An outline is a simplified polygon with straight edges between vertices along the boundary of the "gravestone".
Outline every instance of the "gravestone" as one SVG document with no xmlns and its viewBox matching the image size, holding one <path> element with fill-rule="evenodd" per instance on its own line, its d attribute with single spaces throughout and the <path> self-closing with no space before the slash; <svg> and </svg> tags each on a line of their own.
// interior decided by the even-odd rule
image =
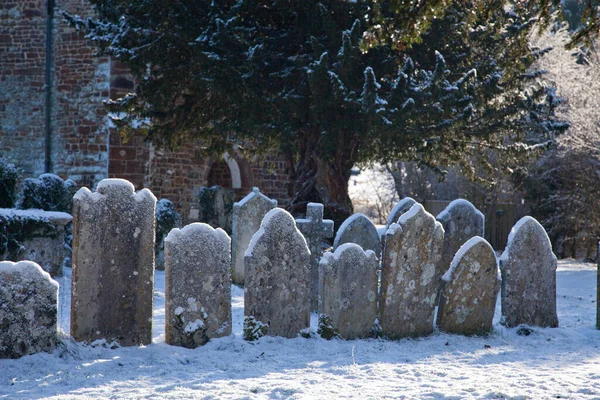
<svg viewBox="0 0 600 400">
<path fill-rule="evenodd" d="M 58 285 L 36 262 L 22 261 L 15 263 L 3 260 L 0 264 L 0 358 L 17 358 L 30 354 L 53 351 L 57 345 Z"/>
<path fill-rule="evenodd" d="M 459 249 L 454 258 L 449 269 L 442 278 L 442 286 L 437 317 L 437 324 L 440 330 L 444 332 L 467 335 L 480 335 L 488 333 L 492 330 L 492 323 L 495 311 L 497 296 L 500 289 L 501 279 L 495 252 L 489 243 L 481 237 L 477 236 L 470 239 Z"/>
<path fill-rule="evenodd" d="M 439 280 L 442 274 L 439 268 L 444 232 L 440 223 L 418 203 L 399 218 L 398 223 L 393 223 L 386 233 L 386 244 L 382 258 L 382 267 L 380 301 L 380 322 L 384 335 L 391 339 L 428 335 L 433 332 L 433 321 Z"/>
<path fill-rule="evenodd" d="M 231 239 L 221 228 L 214 229 L 205 223 L 193 223 L 181 229 L 173 229 L 165 239 L 165 289 L 166 305 L 165 309 L 166 343 L 189 348 L 194 348 L 205 344 L 209 339 L 230 335 L 232 326 L 231 301 L 231 255 L 230 251 Z"/>
<path fill-rule="evenodd" d="M 351 243 L 346 243 L 337 248 L 334 253 L 326 252 L 320 262 L 320 287 L 322 302 L 320 313 L 329 316 L 332 324 L 342 338 L 348 339 L 368 338 L 374 322 L 377 317 L 378 260 L 374 252 L 370 250 L 364 251 L 358 245 Z"/>
<path fill-rule="evenodd" d="M 269 211 L 277 206 L 277 201 L 269 198 L 260 193 L 259 189 L 255 187 L 250 194 L 245 197 L 239 202 L 234 203 L 233 210 L 232 249 L 232 282 L 239 285 L 244 285 L 244 255 L 253 236 L 259 229 L 263 218 Z"/>
<path fill-rule="evenodd" d="M 66 257 L 70 256 L 66 248 L 66 235 L 72 220 L 72 215 L 63 212 L 45 211 L 37 209 L 18 210 L 14 209 L 0 209 L 0 260 L 20 261 L 26 260 L 35 262 L 54 277 L 63 275 L 63 265 Z"/>
<path fill-rule="evenodd" d="M 381 242 L 379 234 L 374 224 L 363 213 L 356 213 L 351 216 L 342 223 L 336 235 L 333 248 L 336 249 L 341 245 L 347 243 L 354 243 L 359 245 L 365 250 L 373 250 L 378 258 L 381 254 Z"/>
<path fill-rule="evenodd" d="M 311 274 L 311 310 L 318 310 L 319 288 L 319 261 L 323 253 L 322 241 L 326 238 L 333 238 L 334 224 L 332 220 L 323 220 L 323 212 L 324 208 L 323 204 L 315 203 L 308 203 L 306 214 L 306 218 L 296 220 L 296 225 L 305 238 L 309 247 L 311 254 L 310 262 Z"/>
<path fill-rule="evenodd" d="M 71 322 L 71 334 L 75 340 L 89 342 L 99 339 L 115 341 L 124 346 L 150 344 L 152 337 L 152 321 L 154 274 L 155 222 L 156 197 L 146 188 L 135 194 L 132 183 L 121 179 L 105 179 L 98 184 L 96 193 L 84 188 L 80 189 L 74 197 L 73 212 L 73 256 Z"/>
<path fill-rule="evenodd" d="M 293 217 L 284 210 L 277 208 L 267 213 L 247 249 L 245 255 L 244 314 L 246 318 L 253 318 L 260 323 L 268 326 L 267 334 L 272 336 L 295 337 L 303 330 L 310 327 L 310 252 L 303 236 L 297 228 Z"/>
<path fill-rule="evenodd" d="M 220 227 L 229 234 L 232 232 L 233 205 L 235 201 L 235 194 L 233 190 L 224 188 L 220 186 L 216 185 L 211 187 L 201 187 L 198 194 L 199 204 L 199 214 L 198 218 L 200 222 L 206 223 L 215 228 Z"/>
<path fill-rule="evenodd" d="M 399 217 L 410 209 L 416 202 L 413 198 L 409 197 L 405 197 L 396 204 L 391 211 L 386 223 L 386 230 L 393 223 L 397 223 Z"/>
<path fill-rule="evenodd" d="M 441 268 L 443 274 L 447 271 L 456 253 L 463 244 L 473 237 L 478 236 L 484 237 L 484 226 L 485 218 L 483 214 L 475 208 L 473 204 L 466 200 L 462 199 L 458 199 L 451 202 L 436 218 L 442 225 L 444 229 L 444 242 L 442 248 Z"/>
<path fill-rule="evenodd" d="M 556 307 L 556 280 L 557 258 L 553 253 L 550 240 L 545 230 L 534 218 L 527 216 L 517 222 L 510 232 L 505 250 L 500 258 L 500 265 L 502 276 L 502 299 L 501 304 L 504 323 L 508 327 L 514 327 L 523 324 L 545 327 L 558 327 L 558 321 Z"/>
</svg>

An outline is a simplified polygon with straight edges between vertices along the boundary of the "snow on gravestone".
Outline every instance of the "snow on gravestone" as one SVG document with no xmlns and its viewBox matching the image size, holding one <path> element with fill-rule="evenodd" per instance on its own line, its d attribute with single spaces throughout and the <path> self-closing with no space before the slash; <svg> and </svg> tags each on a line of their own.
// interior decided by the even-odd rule
<svg viewBox="0 0 600 400">
<path fill-rule="evenodd" d="M 92 341 L 99 339 L 113 340 L 124 346 L 150 344 L 152 337 L 152 318 L 154 275 L 155 215 L 156 197 L 146 188 L 134 194 L 134 187 L 130 182 L 120 179 L 105 179 L 98 184 L 96 193 L 84 188 L 80 189 L 74 197 L 73 212 L 73 260 L 72 283 L 71 334 L 76 341 Z"/>
<path fill-rule="evenodd" d="M 334 222 L 331 220 L 323 220 L 323 212 L 324 208 L 323 204 L 315 203 L 308 203 L 306 214 L 306 218 L 296 220 L 296 224 L 298 228 L 302 233 L 307 241 L 311 254 L 310 262 L 311 274 L 311 310 L 317 310 L 319 301 L 319 261 L 323 253 L 322 240 L 333 237 L 334 227 Z"/>
<path fill-rule="evenodd" d="M 347 243 L 353 243 L 357 244 L 365 250 L 373 250 L 378 258 L 381 254 L 381 242 L 379 234 L 375 226 L 371 220 L 362 213 L 356 213 L 351 216 L 342 223 L 336 235 L 333 248 L 336 249 L 341 245 Z"/>
<path fill-rule="evenodd" d="M 501 305 L 505 326 L 513 327 L 523 324 L 545 327 L 558 327 L 558 321 L 556 307 L 556 279 L 557 257 L 553 254 L 550 240 L 545 230 L 534 218 L 527 216 L 517 222 L 510 232 L 505 250 L 500 258 L 500 267 L 502 275 L 502 288 Z"/>
<path fill-rule="evenodd" d="M 320 313 L 328 315 L 331 319 L 333 327 L 339 331 L 340 336 L 346 339 L 368 338 L 377 315 L 378 259 L 372 250 L 363 251 L 361 247 L 352 243 L 346 243 L 337 248 L 334 253 L 326 252 L 320 262 L 320 286 L 322 302 Z"/>
<path fill-rule="evenodd" d="M 173 228 L 165 240 L 165 256 L 166 340 L 168 344 L 192 348 L 203 345 L 212 338 L 230 335 L 232 325 L 231 302 L 231 282 L 230 275 L 231 257 L 230 250 L 231 240 L 224 230 L 219 228 L 215 229 L 205 223 L 193 223 L 181 229 Z"/>
<path fill-rule="evenodd" d="M 246 196 L 239 202 L 234 203 L 233 210 L 232 235 L 232 280 L 235 284 L 244 285 L 244 255 L 253 236 L 259 229 L 263 218 L 269 211 L 277 206 L 277 201 L 271 199 L 260 193 L 259 189 L 254 187 L 251 193 Z"/>
<path fill-rule="evenodd" d="M 466 200 L 462 199 L 458 199 L 451 202 L 436 218 L 442 225 L 444 229 L 444 242 L 442 248 L 441 268 L 443 274 L 447 271 L 456 253 L 461 247 L 465 243 L 473 237 L 478 236 L 484 237 L 484 224 L 485 218 L 483 214 L 475 208 L 473 204 Z"/>
<path fill-rule="evenodd" d="M 253 237 L 245 254 L 244 316 L 253 317 L 258 321 L 269 326 L 267 335 L 294 338 L 303 330 L 310 327 L 310 253 L 305 238 L 297 228 L 293 217 L 285 210 L 277 208 L 268 212 L 264 218 L 259 229 Z"/>
<path fill-rule="evenodd" d="M 386 233 L 386 244 L 382 258 L 382 269 L 380 299 L 380 322 L 384 335 L 392 339 L 427 335 L 433 332 L 433 322 L 437 291 L 441 274 L 439 267 L 444 231 L 440 223 L 418 203 L 399 218 L 398 223 L 393 223 Z"/>
<path fill-rule="evenodd" d="M 28 261 L 22 261 L 15 263 L 3 260 L 0 264 L 0 358 L 17 358 L 26 355 L 44 351 L 49 353 L 55 349 L 57 342 L 57 309 L 58 284 L 38 264 Z"/>
<path fill-rule="evenodd" d="M 386 224 L 386 229 L 389 228 L 392 223 L 397 223 L 397 222 L 401 215 L 408 211 L 416 202 L 415 200 L 410 197 L 405 197 L 396 204 L 391 211 L 388 217 Z"/>
<path fill-rule="evenodd" d="M 483 238 L 477 236 L 470 239 L 459 249 L 454 258 L 449 269 L 442 278 L 442 286 L 437 317 L 437 324 L 440 330 L 451 333 L 467 335 L 479 335 L 491 332 L 497 297 L 500 287 L 501 278 L 495 253 L 490 244 Z"/>
</svg>

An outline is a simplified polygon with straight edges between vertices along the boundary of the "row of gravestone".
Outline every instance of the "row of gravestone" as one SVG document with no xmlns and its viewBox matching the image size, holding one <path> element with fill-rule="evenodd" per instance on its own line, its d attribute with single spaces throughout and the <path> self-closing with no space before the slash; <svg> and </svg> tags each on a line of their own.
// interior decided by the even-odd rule
<svg viewBox="0 0 600 400">
<path fill-rule="evenodd" d="M 72 295 L 71 335 L 77 340 L 91 341 L 102 338 L 116 341 L 123 345 L 145 344 L 151 341 L 153 277 L 154 217 L 155 198 L 147 189 L 135 194 L 131 183 L 120 180 L 106 180 L 99 183 L 96 194 L 82 188 L 74 197 L 74 245 Z M 321 309 L 344 338 L 366 337 L 365 328 L 350 327 L 355 333 L 348 333 L 343 321 L 358 321 L 357 314 L 364 314 L 370 328 L 377 315 L 378 300 L 381 326 L 385 335 L 392 338 L 426 334 L 433 329 L 433 308 L 436 302 L 437 284 L 442 273 L 438 265 L 444 229 L 419 205 L 415 205 L 387 230 L 383 258 L 381 296 L 377 295 L 377 258 L 355 245 L 342 245 L 342 236 L 336 238 L 338 248 L 334 254 L 325 256 L 320 264 Z M 193 348 L 212 337 L 228 335 L 231 331 L 230 276 L 230 240 L 224 231 L 201 224 L 193 224 L 182 229 L 174 229 L 165 240 L 166 254 L 167 342 Z M 252 331 L 291 337 L 309 326 L 311 288 L 310 251 L 293 218 L 280 208 L 268 212 L 245 252 L 245 307 L 247 338 L 252 338 Z M 504 257 L 506 275 L 517 279 L 513 285 L 506 284 L 505 296 L 517 304 L 528 295 L 537 311 L 520 305 L 523 317 L 506 321 L 511 326 L 524 322 L 545 326 L 556 326 L 555 322 L 546 323 L 538 311 L 547 306 L 540 297 L 539 282 L 548 283 L 541 288 L 550 294 L 556 285 L 547 271 L 556 269 L 544 267 L 543 276 L 512 269 L 531 247 L 544 254 L 551 254 L 548 238 L 540 236 L 539 227 L 528 220 L 516 227 Z M 32 318 L 24 328 L 18 328 L 20 311 L 5 303 L 0 312 L 1 357 L 30 353 L 42 329 L 32 329 L 36 323 L 48 322 L 48 318 Z M 480 248 L 472 243 L 445 276 L 447 282 L 440 297 L 454 298 L 450 294 L 460 292 L 451 285 L 459 281 L 461 291 L 473 283 L 464 284 L 454 277 L 496 271 L 495 256 L 481 259 L 472 249 Z M 446 321 L 453 315 L 464 323 L 473 312 L 469 306 L 483 303 L 482 298 L 463 295 L 458 307 L 443 303 L 440 309 Z M 313 205 L 305 222 L 314 222 L 315 237 L 327 235 L 329 223 L 324 223 L 318 205 Z M 8 294 L 27 290 L 11 288 L 11 284 L 33 285 L 22 278 L 0 273 L 0 287 Z M 55 301 L 35 301 L 43 310 L 56 310 Z M 497 292 L 496 283 L 481 295 Z M 534 281 L 530 283 L 517 281 L 522 276 Z M 27 328 L 38 336 L 24 335 Z M 361 256 L 366 267 L 358 267 Z M 539 254 L 532 253 L 533 260 L 539 260 Z M 4 269 L 15 272 L 14 265 Z M 38 310 L 27 312 L 37 316 Z M 528 286 L 527 293 L 518 293 Z M 359 302 L 366 297 L 366 306 Z"/>
</svg>

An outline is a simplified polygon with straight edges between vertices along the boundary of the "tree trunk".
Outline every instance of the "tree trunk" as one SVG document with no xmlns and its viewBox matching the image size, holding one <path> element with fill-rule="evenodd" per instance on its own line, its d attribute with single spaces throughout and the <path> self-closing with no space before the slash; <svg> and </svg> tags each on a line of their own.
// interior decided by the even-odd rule
<svg viewBox="0 0 600 400">
<path fill-rule="evenodd" d="M 290 194 L 292 199 L 288 209 L 293 215 L 305 214 L 306 206 L 310 201 L 324 204 L 324 218 L 334 220 L 336 231 L 343 221 L 353 213 L 353 208 L 348 193 L 348 182 L 353 162 L 344 154 L 339 154 L 333 159 L 321 159 L 315 150 L 317 146 L 317 141 L 306 140 L 301 148 L 301 157 L 297 164 L 293 165 L 295 158 L 290 154 L 287 159 L 290 166 Z"/>
</svg>

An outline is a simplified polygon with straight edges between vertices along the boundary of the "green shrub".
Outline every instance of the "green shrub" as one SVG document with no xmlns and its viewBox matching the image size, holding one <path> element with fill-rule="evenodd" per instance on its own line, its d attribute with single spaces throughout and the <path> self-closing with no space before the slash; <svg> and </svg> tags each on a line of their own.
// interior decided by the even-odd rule
<svg viewBox="0 0 600 400">
<path fill-rule="evenodd" d="M 12 208 L 15 204 L 17 192 L 16 191 L 18 176 L 17 170 L 13 164 L 9 163 L 4 159 L 0 157 L 0 208 Z"/>
<path fill-rule="evenodd" d="M 30 178 L 24 180 L 19 204 L 19 208 L 24 209 L 41 209 L 47 211 L 58 211 L 72 213 L 72 199 L 77 189 L 75 182 L 71 180 L 64 181 L 56 175 L 52 174 L 41 174 L 38 179 Z"/>
</svg>

